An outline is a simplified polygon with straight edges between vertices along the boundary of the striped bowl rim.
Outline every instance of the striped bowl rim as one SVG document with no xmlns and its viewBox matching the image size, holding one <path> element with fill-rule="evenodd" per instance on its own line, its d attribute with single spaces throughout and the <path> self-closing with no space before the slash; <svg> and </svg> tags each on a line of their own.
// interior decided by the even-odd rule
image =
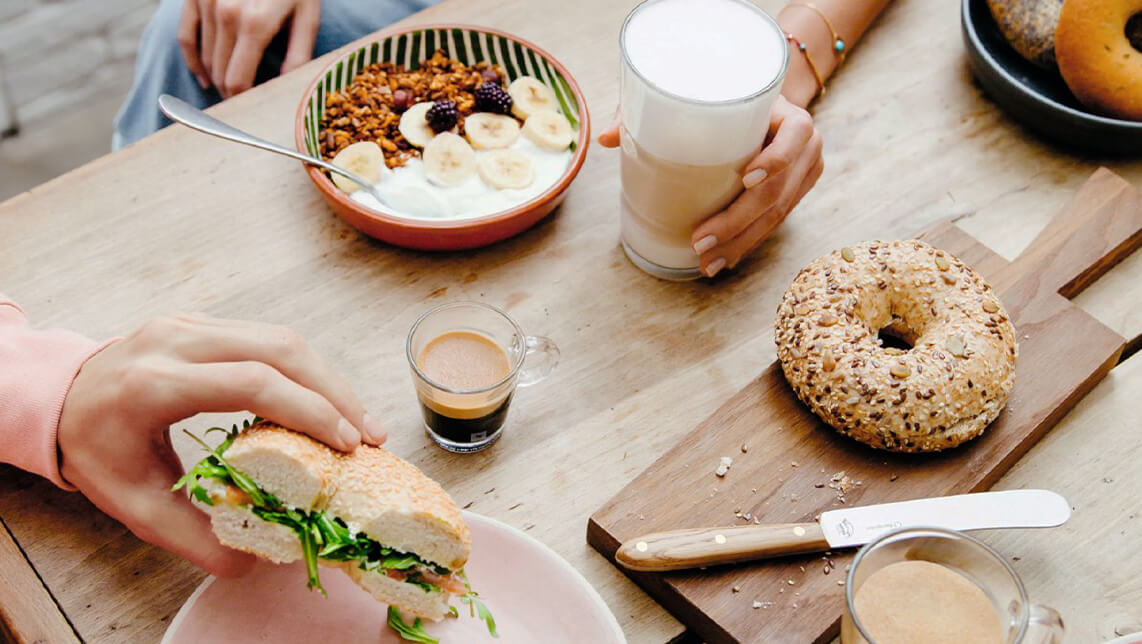
<svg viewBox="0 0 1142 644">
<path fill-rule="evenodd" d="M 310 143 L 319 151 L 316 140 L 321 112 L 314 110 L 312 103 L 316 94 L 324 103 L 324 97 L 334 86 L 333 72 L 339 74 L 342 87 L 361 69 L 374 61 L 385 60 L 380 55 L 381 47 L 386 46 L 390 56 L 397 38 L 429 33 L 434 34 L 460 31 L 470 44 L 474 35 L 499 38 L 510 43 L 508 60 L 499 60 L 492 48 L 490 58 L 502 67 L 511 79 L 523 75 L 534 76 L 530 72 L 541 66 L 547 78 L 539 77 L 551 87 L 560 101 L 563 114 L 577 132 L 577 138 L 572 144 L 572 157 L 564 173 L 547 189 L 532 199 L 506 210 L 475 218 L 436 221 L 410 218 L 369 208 L 355 201 L 335 186 L 323 171 L 313 166 L 304 166 L 318 190 L 340 204 L 367 216 L 406 228 L 431 230 L 477 227 L 507 220 L 539 207 L 560 195 L 576 176 L 585 159 L 590 137 L 590 120 L 584 97 L 577 83 L 565 66 L 547 51 L 524 38 L 493 28 L 463 24 L 440 23 L 408 26 L 383 30 L 348 45 L 315 75 L 300 100 L 295 117 L 295 145 L 299 152 L 311 154 Z M 430 50 L 427 37 L 420 41 L 420 55 L 417 64 L 441 46 L 439 42 Z M 411 46 L 402 51 L 406 61 L 412 58 Z M 519 57 L 524 57 L 523 66 L 519 64 Z"/>
</svg>

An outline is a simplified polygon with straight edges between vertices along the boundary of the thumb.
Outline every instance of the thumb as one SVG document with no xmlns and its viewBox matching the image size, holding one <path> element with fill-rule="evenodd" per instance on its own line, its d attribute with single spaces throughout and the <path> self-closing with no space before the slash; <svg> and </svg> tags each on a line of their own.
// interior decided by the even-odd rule
<svg viewBox="0 0 1142 644">
<path fill-rule="evenodd" d="M 171 492 L 167 489 L 141 491 L 133 501 L 131 510 L 121 518 L 128 529 L 141 539 L 179 555 L 210 573 L 220 577 L 236 577 L 247 573 L 257 560 L 254 556 L 223 546 L 213 534 L 208 516 L 193 505 L 183 491 Z"/>
<path fill-rule="evenodd" d="M 614 148 L 620 146 L 620 134 L 619 130 L 620 124 L 620 117 L 619 112 L 616 108 L 616 112 L 610 125 L 598 135 L 597 140 L 600 145 L 609 148 Z"/>
</svg>

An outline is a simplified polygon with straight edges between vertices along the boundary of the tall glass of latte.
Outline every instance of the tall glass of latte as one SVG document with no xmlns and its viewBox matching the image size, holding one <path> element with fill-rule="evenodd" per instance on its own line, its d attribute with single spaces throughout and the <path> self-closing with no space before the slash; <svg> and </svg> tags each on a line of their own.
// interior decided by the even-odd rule
<svg viewBox="0 0 1142 644">
<path fill-rule="evenodd" d="M 621 229 L 623 248 L 631 261 L 647 272 L 664 279 L 683 280 L 700 277 L 699 260 L 690 243 L 695 225 L 729 205 L 743 189 L 740 173 L 749 160 L 758 153 L 767 131 L 772 104 L 779 94 L 788 63 L 788 48 L 782 31 L 770 16 L 746 0 L 646 0 L 628 15 L 621 32 Z"/>
</svg>

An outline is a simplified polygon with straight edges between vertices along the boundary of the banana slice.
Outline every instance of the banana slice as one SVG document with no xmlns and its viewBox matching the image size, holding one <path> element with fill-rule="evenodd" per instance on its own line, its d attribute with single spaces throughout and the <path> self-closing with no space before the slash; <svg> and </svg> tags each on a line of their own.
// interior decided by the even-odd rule
<svg viewBox="0 0 1142 644">
<path fill-rule="evenodd" d="M 517 120 L 509 116 L 483 112 L 472 114 L 465 119 L 465 132 L 474 149 L 491 149 L 506 148 L 510 146 L 517 140 L 520 130 L 520 126 Z"/>
<path fill-rule="evenodd" d="M 485 153 L 480 156 L 477 164 L 479 173 L 484 182 L 497 189 L 518 189 L 526 187 L 531 184 L 534 179 L 534 170 L 531 160 L 523 153 L 517 150 L 508 150 L 500 149 Z"/>
<path fill-rule="evenodd" d="M 574 137 L 570 124 L 562 115 L 555 112 L 537 112 L 528 117 L 522 129 L 523 135 L 539 146 L 558 151 L 565 150 L 571 143 Z"/>
<path fill-rule="evenodd" d="M 423 150 L 422 159 L 426 176 L 435 183 L 450 186 L 461 183 L 476 171 L 476 160 L 475 153 L 469 144 L 459 135 L 449 132 L 444 132 L 434 137 Z"/>
<path fill-rule="evenodd" d="M 373 141 L 362 141 L 350 145 L 343 149 L 331 160 L 332 164 L 355 174 L 374 183 L 379 182 L 384 164 L 383 150 Z M 333 183 L 340 189 L 347 193 L 352 193 L 362 189 L 357 183 L 339 174 L 329 173 Z"/>
<path fill-rule="evenodd" d="M 557 112 L 559 108 L 555 93 L 546 85 L 533 77 L 519 77 L 508 86 L 508 93 L 512 100 L 512 113 L 519 118 L 525 120 L 535 113 L 544 112 Z"/>
<path fill-rule="evenodd" d="M 433 102 L 429 101 L 415 104 L 409 107 L 401 116 L 398 127 L 400 134 L 411 144 L 417 147 L 424 148 L 435 137 L 435 133 L 428 124 L 426 115 L 429 109 L 433 106 Z"/>
</svg>

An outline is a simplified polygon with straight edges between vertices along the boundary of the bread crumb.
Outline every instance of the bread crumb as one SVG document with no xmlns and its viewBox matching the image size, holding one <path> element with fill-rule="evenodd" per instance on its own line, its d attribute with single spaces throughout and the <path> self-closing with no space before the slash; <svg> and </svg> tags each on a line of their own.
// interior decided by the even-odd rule
<svg viewBox="0 0 1142 644">
<path fill-rule="evenodd" d="M 727 473 L 732 465 L 733 461 L 731 457 L 722 456 L 719 463 L 714 473 L 719 477 L 724 477 Z"/>
</svg>

